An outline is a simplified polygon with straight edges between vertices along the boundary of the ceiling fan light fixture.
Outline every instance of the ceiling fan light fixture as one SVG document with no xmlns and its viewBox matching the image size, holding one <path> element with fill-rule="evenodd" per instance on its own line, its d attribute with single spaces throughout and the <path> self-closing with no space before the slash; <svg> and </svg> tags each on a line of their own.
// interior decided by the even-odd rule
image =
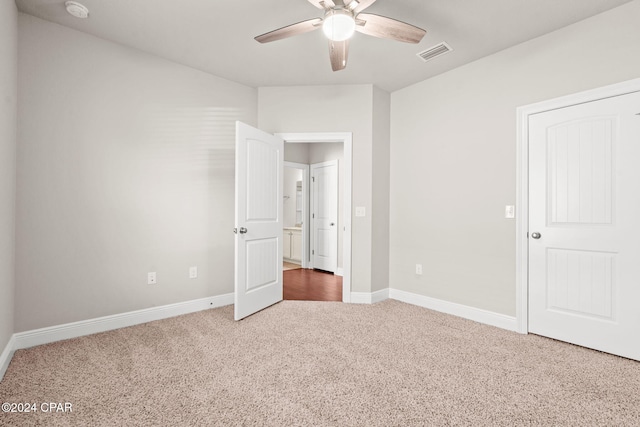
<svg viewBox="0 0 640 427">
<path fill-rule="evenodd" d="M 356 24 L 352 12 L 339 8 L 328 10 L 324 18 L 323 25 L 323 32 L 331 41 L 343 41 L 349 39 L 354 33 Z"/>
</svg>

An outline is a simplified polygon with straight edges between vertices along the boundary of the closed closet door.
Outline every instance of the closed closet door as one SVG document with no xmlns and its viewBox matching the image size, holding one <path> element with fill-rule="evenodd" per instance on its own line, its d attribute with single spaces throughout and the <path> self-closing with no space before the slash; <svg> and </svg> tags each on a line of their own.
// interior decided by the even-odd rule
<svg viewBox="0 0 640 427">
<path fill-rule="evenodd" d="M 337 160 L 311 165 L 312 185 L 312 227 L 313 239 L 312 256 L 314 268 L 331 272 L 335 272 L 337 268 L 338 219 L 338 164 Z"/>
<path fill-rule="evenodd" d="M 632 93 L 531 115 L 529 119 L 529 323 L 530 332 L 634 359 L 640 359 L 640 93 Z"/>
</svg>

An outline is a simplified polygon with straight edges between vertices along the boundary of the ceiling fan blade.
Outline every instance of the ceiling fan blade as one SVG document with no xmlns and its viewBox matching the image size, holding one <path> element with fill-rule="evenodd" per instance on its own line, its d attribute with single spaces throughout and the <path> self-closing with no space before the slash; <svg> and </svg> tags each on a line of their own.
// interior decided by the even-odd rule
<svg viewBox="0 0 640 427">
<path fill-rule="evenodd" d="M 356 25 L 356 31 L 368 35 L 381 38 L 391 39 L 403 42 L 412 43 L 419 43 L 427 31 L 414 26 L 391 18 L 373 14 L 359 14 L 357 17 L 358 25 Z"/>
<path fill-rule="evenodd" d="M 346 67 L 348 55 L 349 40 L 339 41 L 333 41 L 329 40 L 330 60 L 333 71 L 338 71 L 343 69 Z"/>
<path fill-rule="evenodd" d="M 352 0 L 349 2 L 345 0 L 345 4 L 347 8 L 348 8 L 354 12 L 354 15 L 356 15 L 373 4 L 376 0 Z"/>
<path fill-rule="evenodd" d="M 261 43 L 266 43 L 282 39 L 312 31 L 321 27 L 318 25 L 322 22 L 322 18 L 315 18 L 284 27 L 255 37 L 255 40 Z"/>
<path fill-rule="evenodd" d="M 320 9 L 327 9 L 335 6 L 335 3 L 331 0 L 308 0 L 309 2 L 315 6 Z"/>
</svg>

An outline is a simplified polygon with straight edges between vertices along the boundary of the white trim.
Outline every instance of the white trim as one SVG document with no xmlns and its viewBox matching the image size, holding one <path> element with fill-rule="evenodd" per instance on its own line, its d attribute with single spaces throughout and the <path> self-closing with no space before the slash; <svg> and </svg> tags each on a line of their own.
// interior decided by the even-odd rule
<svg viewBox="0 0 640 427">
<path fill-rule="evenodd" d="M 233 304 L 234 300 L 234 293 L 172 304 L 86 320 L 38 329 L 14 334 L 15 341 L 12 348 L 16 350 L 49 343 L 117 329 L 186 314 Z"/>
<path fill-rule="evenodd" d="M 343 193 L 344 201 L 343 207 L 344 223 L 343 246 L 343 302 L 350 302 L 351 296 L 351 265 L 352 243 L 351 231 L 352 217 L 352 170 L 353 166 L 352 157 L 352 133 L 348 132 L 322 132 L 318 133 L 275 133 L 287 143 L 319 143 L 342 142 L 344 152 L 343 156 L 344 164 L 344 189 Z"/>
<path fill-rule="evenodd" d="M 371 293 L 361 292 L 351 292 L 350 295 L 350 300 L 349 302 L 353 304 L 371 304 L 372 296 L 371 298 Z"/>
<path fill-rule="evenodd" d="M 517 331 L 521 333 L 528 333 L 528 242 L 527 238 L 529 214 L 528 200 L 529 196 L 528 190 L 529 186 L 529 163 L 528 154 L 529 150 L 528 129 L 529 116 L 548 111 L 640 91 L 640 79 L 634 79 L 625 82 L 585 91 L 517 108 L 517 127 L 516 204 L 516 208 L 519 213 L 516 219 L 516 309 Z"/>
<path fill-rule="evenodd" d="M 342 268 L 337 268 L 334 274 L 337 276 L 344 276 L 344 269 Z"/>
<path fill-rule="evenodd" d="M 13 334 L 4 349 L 0 355 L 0 381 L 2 380 L 7 370 L 14 353 L 15 349 L 15 334 Z"/>
<path fill-rule="evenodd" d="M 468 306 L 451 302 L 391 288 L 389 291 L 389 298 L 425 308 L 456 316 L 508 330 L 516 331 L 517 327 L 517 323 L 515 317 L 489 311 Z"/>
<path fill-rule="evenodd" d="M 390 289 L 386 288 L 381 290 L 373 292 L 371 295 L 371 301 L 372 303 L 376 303 L 389 299 L 389 295 Z"/>
<path fill-rule="evenodd" d="M 385 289 L 373 292 L 374 293 L 360 292 L 352 292 L 351 294 L 350 303 L 357 304 L 372 304 L 380 302 L 389 299 L 389 289 L 385 287 Z"/>
<path fill-rule="evenodd" d="M 301 264 L 302 268 L 312 268 L 312 266 L 309 262 L 309 244 L 308 244 L 310 236 L 309 225 L 310 224 L 309 217 L 309 213 L 310 209 L 309 204 L 309 200 L 310 196 L 309 191 L 309 186 L 310 166 L 306 164 L 284 161 L 283 164 L 286 167 L 303 170 L 303 211 L 302 216 L 303 220 L 302 225 L 302 245 Z"/>
</svg>

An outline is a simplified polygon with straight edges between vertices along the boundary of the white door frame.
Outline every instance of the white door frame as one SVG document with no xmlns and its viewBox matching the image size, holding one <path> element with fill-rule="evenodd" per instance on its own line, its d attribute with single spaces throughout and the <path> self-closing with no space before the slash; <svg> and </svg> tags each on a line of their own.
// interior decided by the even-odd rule
<svg viewBox="0 0 640 427">
<path fill-rule="evenodd" d="M 303 221 L 302 226 L 302 252 L 301 256 L 302 258 L 301 263 L 302 268 L 309 268 L 309 257 L 308 250 L 309 252 L 310 233 L 309 228 L 310 224 L 309 215 L 309 206 L 310 193 L 309 188 L 310 166 L 306 164 L 284 161 L 283 163 L 284 167 L 288 167 L 303 170 L 303 210 L 302 217 Z"/>
<path fill-rule="evenodd" d="M 517 147 L 516 184 L 516 201 L 519 212 L 516 216 L 516 310 L 517 332 L 527 334 L 528 330 L 528 240 L 527 236 L 529 220 L 528 216 L 529 208 L 529 142 L 528 138 L 529 132 L 528 123 L 530 115 L 584 103 L 640 91 L 640 79 L 634 79 L 628 81 L 553 99 L 517 108 Z"/>
<path fill-rule="evenodd" d="M 351 242 L 352 208 L 352 133 L 348 132 L 322 132 L 318 133 L 277 133 L 276 135 L 283 139 L 287 143 L 343 143 L 344 176 L 343 179 L 343 214 L 344 218 L 343 249 L 343 302 L 347 303 L 351 301 L 351 250 L 352 246 Z"/>
</svg>

